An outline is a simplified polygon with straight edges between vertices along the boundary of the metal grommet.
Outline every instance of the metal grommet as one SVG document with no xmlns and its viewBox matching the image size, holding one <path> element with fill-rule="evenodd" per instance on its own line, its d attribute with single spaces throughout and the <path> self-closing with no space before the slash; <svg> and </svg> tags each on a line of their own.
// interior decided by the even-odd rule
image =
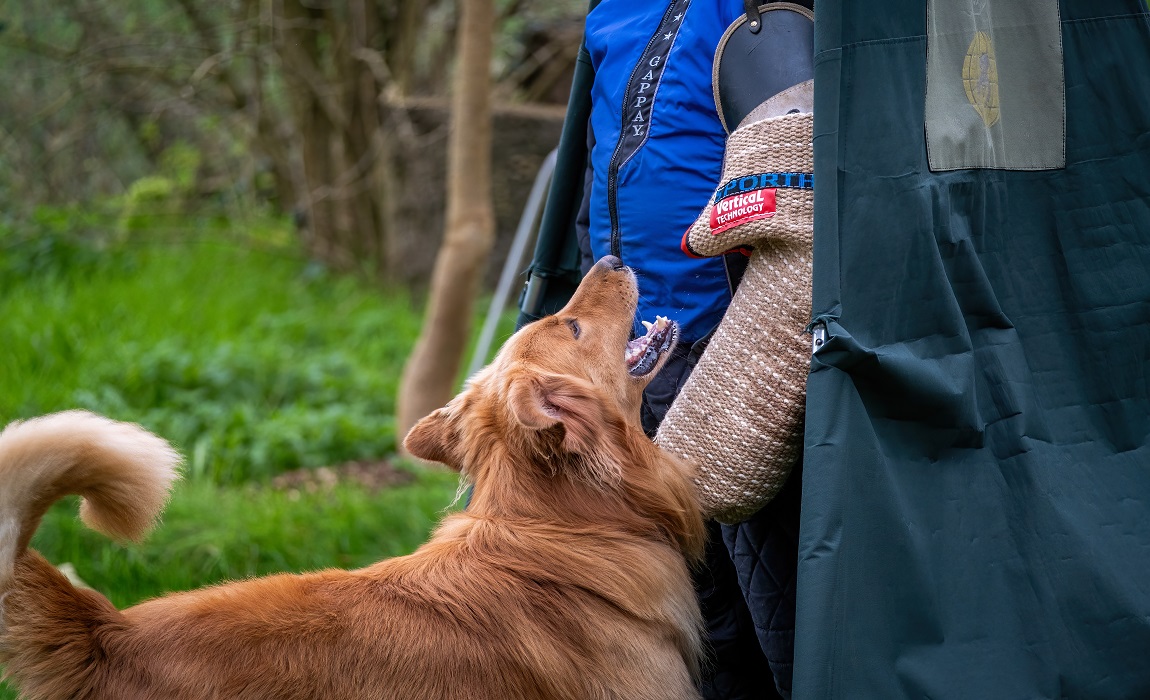
<svg viewBox="0 0 1150 700">
<path fill-rule="evenodd" d="M 812 354 L 817 353 L 825 344 L 827 340 L 827 328 L 825 324 L 820 322 L 814 325 L 812 329 L 813 340 L 812 347 Z"/>
</svg>

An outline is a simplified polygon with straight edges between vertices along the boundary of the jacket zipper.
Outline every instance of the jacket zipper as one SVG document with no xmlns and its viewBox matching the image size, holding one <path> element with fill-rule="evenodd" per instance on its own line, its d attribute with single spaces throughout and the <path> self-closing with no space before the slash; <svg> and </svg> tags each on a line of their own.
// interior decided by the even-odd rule
<svg viewBox="0 0 1150 700">
<path fill-rule="evenodd" d="M 608 187 L 607 197 L 611 228 L 610 241 L 610 253 L 622 260 L 621 234 L 618 217 L 617 192 L 619 170 L 647 141 L 654 101 L 667 59 L 691 0 L 673 0 L 664 14 L 657 31 L 653 34 L 631 74 L 624 95 L 620 135 L 609 162 L 607 179 Z"/>
</svg>

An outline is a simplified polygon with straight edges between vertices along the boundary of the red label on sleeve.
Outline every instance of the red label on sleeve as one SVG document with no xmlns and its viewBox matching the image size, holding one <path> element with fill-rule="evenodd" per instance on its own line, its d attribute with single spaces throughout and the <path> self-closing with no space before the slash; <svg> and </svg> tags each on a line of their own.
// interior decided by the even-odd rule
<svg viewBox="0 0 1150 700">
<path fill-rule="evenodd" d="M 727 197 L 716 202 L 711 211 L 710 226 L 712 235 L 717 235 L 738 225 L 773 216 L 776 211 L 776 188 L 764 188 Z"/>
</svg>

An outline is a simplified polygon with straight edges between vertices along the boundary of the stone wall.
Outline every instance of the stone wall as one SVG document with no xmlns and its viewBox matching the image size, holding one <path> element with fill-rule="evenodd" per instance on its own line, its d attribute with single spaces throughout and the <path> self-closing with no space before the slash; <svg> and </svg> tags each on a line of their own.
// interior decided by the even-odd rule
<svg viewBox="0 0 1150 700">
<path fill-rule="evenodd" d="M 445 100 L 407 101 L 395 116 L 394 126 L 400 136 L 395 170 L 391 179 L 399 192 L 394 202 L 393 219 L 398 226 L 397 241 L 401 256 L 403 281 L 415 287 L 426 287 L 443 233 L 446 204 L 446 152 L 449 109 Z M 564 114 L 563 106 L 516 106 L 495 106 L 493 129 L 493 195 L 496 224 L 496 244 L 490 257 L 485 283 L 487 289 L 493 288 L 499 276 L 536 174 L 547 154 L 558 145 Z"/>
</svg>

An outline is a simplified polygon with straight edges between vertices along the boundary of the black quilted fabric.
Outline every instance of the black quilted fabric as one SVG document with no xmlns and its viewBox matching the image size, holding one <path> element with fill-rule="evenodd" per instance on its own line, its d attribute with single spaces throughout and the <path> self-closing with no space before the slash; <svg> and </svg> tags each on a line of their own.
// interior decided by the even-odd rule
<svg viewBox="0 0 1150 700">
<path fill-rule="evenodd" d="M 724 540 L 729 550 L 760 646 L 768 662 L 779 697 L 790 699 L 794 659 L 795 615 L 797 561 L 801 483 L 801 465 L 792 472 L 787 483 L 775 498 L 749 520 L 737 525 L 722 526 Z"/>
<path fill-rule="evenodd" d="M 736 528 L 710 523 L 705 565 L 694 573 L 694 582 L 706 624 L 710 654 L 700 689 L 705 700 L 775 700 L 789 697 L 793 661 L 795 568 L 797 553 L 799 474 L 794 474 L 774 501 L 752 519 Z M 665 367 L 646 389 L 642 411 L 643 426 L 652 435 L 705 347 L 705 340 L 694 345 L 677 347 Z M 783 498 L 794 498 L 793 506 L 784 506 Z M 758 549 L 760 543 L 769 549 Z"/>
</svg>

